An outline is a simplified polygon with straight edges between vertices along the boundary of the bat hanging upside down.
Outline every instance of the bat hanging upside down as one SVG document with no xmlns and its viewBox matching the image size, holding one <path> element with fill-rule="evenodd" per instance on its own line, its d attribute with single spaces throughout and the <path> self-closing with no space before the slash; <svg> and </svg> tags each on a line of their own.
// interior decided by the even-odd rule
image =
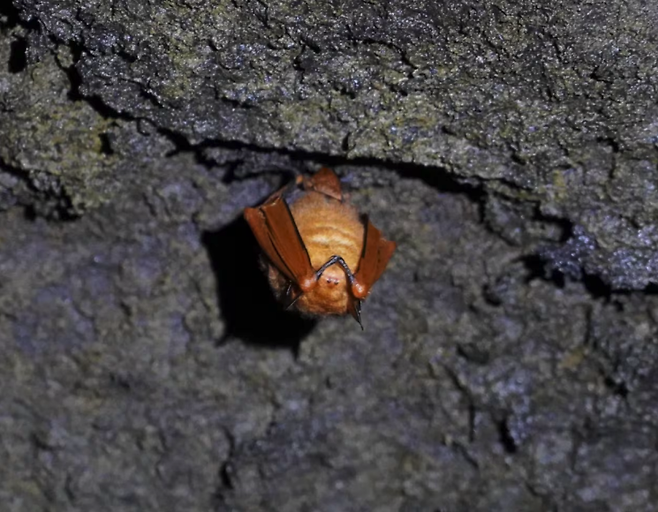
<svg viewBox="0 0 658 512">
<path fill-rule="evenodd" d="M 327 167 L 310 177 L 298 177 L 292 185 L 302 185 L 304 193 L 288 206 L 283 196 L 290 187 L 286 186 L 274 193 L 259 207 L 245 209 L 244 215 L 268 260 L 268 279 L 278 297 L 285 301 L 287 307 L 294 306 L 301 312 L 314 315 L 351 314 L 363 328 L 360 318 L 361 304 L 383 272 L 396 247 L 396 243 L 385 239 L 377 228 L 365 217 L 361 218 L 355 207 L 344 201 L 340 182 L 336 174 Z"/>
</svg>

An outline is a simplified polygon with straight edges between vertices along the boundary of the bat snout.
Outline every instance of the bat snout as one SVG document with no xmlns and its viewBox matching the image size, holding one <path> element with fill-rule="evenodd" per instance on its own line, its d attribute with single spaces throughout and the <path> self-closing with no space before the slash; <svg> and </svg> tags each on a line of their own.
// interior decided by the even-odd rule
<svg viewBox="0 0 658 512">
<path fill-rule="evenodd" d="M 320 279 L 323 285 L 333 288 L 345 282 L 345 274 L 343 269 L 337 264 L 333 265 L 326 269 Z"/>
</svg>

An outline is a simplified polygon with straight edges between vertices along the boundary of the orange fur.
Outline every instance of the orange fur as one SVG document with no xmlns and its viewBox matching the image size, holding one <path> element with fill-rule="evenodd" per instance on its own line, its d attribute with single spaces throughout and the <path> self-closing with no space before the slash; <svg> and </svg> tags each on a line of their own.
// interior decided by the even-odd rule
<svg viewBox="0 0 658 512">
<path fill-rule="evenodd" d="M 354 274 L 357 269 L 363 246 L 364 227 L 355 208 L 318 192 L 309 191 L 289 206 L 294 220 L 310 258 L 312 267 L 318 269 L 334 255 L 341 255 Z M 315 289 L 302 295 L 296 304 L 298 310 L 311 314 L 347 314 L 350 297 L 347 278 L 341 265 L 335 264 L 325 270 Z M 274 265 L 270 265 L 268 274 L 270 283 L 278 294 L 283 294 L 287 287 L 287 280 Z"/>
</svg>

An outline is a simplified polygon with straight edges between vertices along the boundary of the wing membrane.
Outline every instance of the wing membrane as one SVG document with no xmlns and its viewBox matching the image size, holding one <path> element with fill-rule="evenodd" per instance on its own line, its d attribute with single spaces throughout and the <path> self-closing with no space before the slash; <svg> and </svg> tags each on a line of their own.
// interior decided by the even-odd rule
<svg viewBox="0 0 658 512">
<path fill-rule="evenodd" d="M 272 201 L 258 208 L 245 208 L 245 217 L 251 228 L 259 244 L 270 260 L 288 279 L 298 285 L 303 283 L 314 275 L 308 254 L 289 209 L 283 199 L 279 196 Z"/>
<path fill-rule="evenodd" d="M 396 243 L 383 238 L 381 232 L 374 226 L 370 220 L 367 220 L 363 250 L 355 277 L 356 282 L 365 288 L 363 295 L 365 296 L 376 281 L 380 278 L 386 267 L 396 247 Z"/>
</svg>

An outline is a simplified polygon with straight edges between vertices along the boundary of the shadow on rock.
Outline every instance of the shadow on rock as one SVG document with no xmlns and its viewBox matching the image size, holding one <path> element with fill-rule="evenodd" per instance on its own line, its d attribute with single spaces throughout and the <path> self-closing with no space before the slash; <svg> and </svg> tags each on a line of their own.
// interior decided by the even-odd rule
<svg viewBox="0 0 658 512">
<path fill-rule="evenodd" d="M 221 343 L 231 338 L 239 338 L 249 343 L 273 347 L 288 347 L 296 351 L 301 341 L 314 327 L 317 321 L 301 317 L 295 313 L 286 311 L 275 298 L 259 263 L 259 248 L 244 218 L 240 217 L 218 231 L 203 233 L 202 241 L 208 252 L 216 278 L 219 307 L 226 326 Z"/>
</svg>

